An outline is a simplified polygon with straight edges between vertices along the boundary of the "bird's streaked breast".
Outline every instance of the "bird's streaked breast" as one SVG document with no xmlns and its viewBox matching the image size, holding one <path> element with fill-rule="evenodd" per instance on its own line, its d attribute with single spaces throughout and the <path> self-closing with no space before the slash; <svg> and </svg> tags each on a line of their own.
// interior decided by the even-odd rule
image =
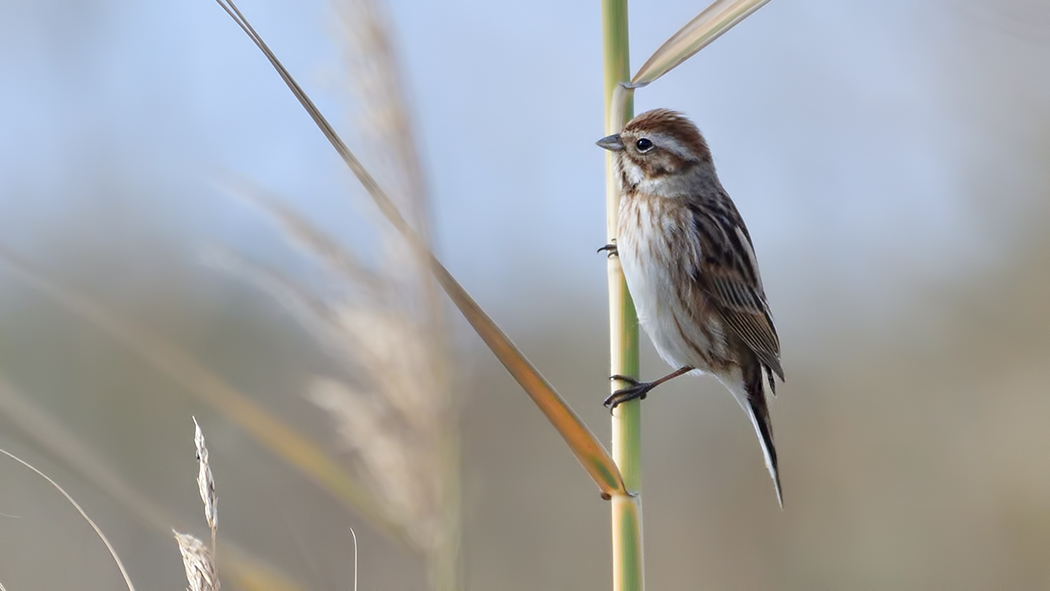
<svg viewBox="0 0 1050 591">
<path fill-rule="evenodd" d="M 676 367 L 687 366 L 708 370 L 725 356 L 725 340 L 721 322 L 690 276 L 694 261 L 700 260 L 699 242 L 687 234 L 692 229 L 678 215 L 681 206 L 675 201 L 657 197 L 636 197 L 622 200 L 620 211 L 618 249 L 622 268 L 642 326 L 664 360 Z"/>
</svg>

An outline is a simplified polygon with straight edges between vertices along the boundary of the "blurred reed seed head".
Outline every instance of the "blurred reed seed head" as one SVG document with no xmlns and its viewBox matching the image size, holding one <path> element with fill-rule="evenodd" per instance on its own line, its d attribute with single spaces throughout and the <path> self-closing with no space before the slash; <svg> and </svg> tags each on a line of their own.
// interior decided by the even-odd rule
<svg viewBox="0 0 1050 591">
<path fill-rule="evenodd" d="M 342 383 L 331 380 L 321 380 L 313 387 L 310 399 L 331 415 L 345 444 L 358 458 L 359 472 L 388 516 L 401 526 L 410 539 L 423 551 L 429 552 L 443 544 L 449 525 L 444 514 L 446 479 L 451 475 L 442 467 L 448 463 L 440 434 L 411 428 L 393 405 L 386 404 L 382 393 L 355 390 Z"/>
<path fill-rule="evenodd" d="M 419 156 L 405 89 L 386 13 L 380 4 L 373 0 L 331 0 L 339 18 L 339 34 L 344 60 L 348 67 L 347 90 L 357 101 L 355 128 L 367 149 L 356 151 L 406 219 L 424 240 L 430 240 L 428 192 Z M 388 232 L 386 242 L 388 255 L 414 257 L 405 241 L 395 232 Z M 416 277 L 428 277 L 417 273 Z"/>
<path fill-rule="evenodd" d="M 458 548 L 458 454 L 456 435 L 458 411 L 447 375 L 449 361 L 444 335 L 436 329 L 445 323 L 436 293 L 424 277 L 385 272 L 398 257 L 386 257 L 374 266 L 366 263 L 296 213 L 247 190 L 244 194 L 277 222 L 285 238 L 299 250 L 314 258 L 347 295 L 340 300 L 324 299 L 271 268 L 233 256 L 221 256 L 214 261 L 257 282 L 286 306 L 347 371 L 344 375 L 320 377 L 309 387 L 308 398 L 331 416 L 345 448 L 353 454 L 356 478 L 367 484 L 375 502 L 413 545 L 429 557 L 452 541 Z"/>
<path fill-rule="evenodd" d="M 294 212 L 261 198 L 249 198 L 277 220 L 286 239 L 322 264 L 334 281 L 344 284 L 347 295 L 339 301 L 323 300 L 256 266 L 252 274 L 277 293 L 299 313 L 307 312 L 310 327 L 323 344 L 337 344 L 334 350 L 351 378 L 318 377 L 307 397 L 331 417 L 344 447 L 352 454 L 357 476 L 366 484 L 385 515 L 427 559 L 434 587 L 454 588 L 457 584 L 459 541 L 459 483 L 457 429 L 458 412 L 449 382 L 443 303 L 423 262 L 396 232 L 385 223 L 376 224 L 382 247 L 378 261 L 368 262 Z M 374 175 L 422 237 L 429 237 L 426 189 L 405 104 L 399 72 L 381 7 L 368 0 L 334 0 L 334 8 L 341 17 L 338 32 L 361 116 L 357 129 L 366 140 L 362 155 Z"/>
<path fill-rule="evenodd" d="M 319 296 L 275 270 L 230 255 L 214 261 L 255 279 L 286 304 L 347 369 L 345 377 L 318 376 L 307 397 L 332 418 L 345 448 L 352 453 L 356 476 L 365 484 L 384 515 L 426 559 L 433 589 L 459 589 L 460 509 L 459 505 L 458 410 L 448 375 L 449 359 L 443 301 L 425 260 L 383 219 L 375 224 L 381 251 L 370 261 L 323 232 L 299 213 L 250 189 L 237 191 L 277 222 L 284 237 L 296 248 L 318 262 L 345 294 L 341 299 Z M 358 131 L 365 140 L 362 161 L 421 239 L 429 240 L 428 197 L 386 20 L 380 7 L 370 0 L 332 0 L 341 25 L 337 30 L 349 68 L 349 86 L 357 97 Z"/>
</svg>

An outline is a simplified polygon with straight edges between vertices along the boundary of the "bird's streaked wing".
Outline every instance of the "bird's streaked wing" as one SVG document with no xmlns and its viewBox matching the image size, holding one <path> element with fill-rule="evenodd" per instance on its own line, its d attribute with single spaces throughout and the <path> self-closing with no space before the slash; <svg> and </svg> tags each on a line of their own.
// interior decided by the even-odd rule
<svg viewBox="0 0 1050 591">
<path fill-rule="evenodd" d="M 752 350 L 761 362 L 783 379 L 784 375 L 780 360 L 780 348 L 778 336 L 766 301 L 751 240 L 742 219 L 730 200 L 726 197 L 716 203 L 707 203 L 690 207 L 692 229 L 700 241 L 700 260 L 696 262 L 691 274 L 703 293 L 719 312 L 726 324 L 744 344 Z"/>
</svg>

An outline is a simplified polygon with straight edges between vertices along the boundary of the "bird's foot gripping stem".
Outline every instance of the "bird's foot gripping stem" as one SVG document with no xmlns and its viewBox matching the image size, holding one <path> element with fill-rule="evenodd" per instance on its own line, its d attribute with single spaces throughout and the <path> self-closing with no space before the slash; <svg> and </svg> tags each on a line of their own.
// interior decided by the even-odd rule
<svg viewBox="0 0 1050 591">
<path fill-rule="evenodd" d="M 628 376 L 618 375 L 614 375 L 609 379 L 622 381 L 628 383 L 629 387 L 618 390 L 605 399 L 604 406 L 611 411 L 620 404 L 635 399 L 645 399 L 649 391 L 655 387 L 658 383 L 650 382 L 642 382 Z"/>
</svg>

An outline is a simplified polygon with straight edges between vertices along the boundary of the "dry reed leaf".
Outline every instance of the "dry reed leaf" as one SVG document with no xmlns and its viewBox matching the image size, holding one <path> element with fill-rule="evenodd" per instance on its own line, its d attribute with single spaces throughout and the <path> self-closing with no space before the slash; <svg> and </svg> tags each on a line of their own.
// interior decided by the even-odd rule
<svg viewBox="0 0 1050 591">
<path fill-rule="evenodd" d="M 586 470 L 605 495 L 627 494 L 618 470 L 605 448 L 562 398 L 469 295 L 432 253 L 423 239 L 402 215 L 399 209 L 370 173 L 348 148 L 330 124 L 234 4 L 228 0 L 216 0 L 259 48 L 376 203 L 380 210 L 434 275 L 438 282 L 478 334 L 555 427 Z"/>
<path fill-rule="evenodd" d="M 717 0 L 684 26 L 655 51 L 632 78 L 630 86 L 636 88 L 644 87 L 659 78 L 691 57 L 738 23 L 767 3 L 770 0 Z"/>
<path fill-rule="evenodd" d="M 436 279 L 485 342 L 569 444 L 576 456 L 605 494 L 624 492 L 618 471 L 602 445 L 552 387 L 527 360 L 429 251 L 425 251 Z M 391 323 L 383 330 L 353 328 L 358 324 L 380 322 L 374 310 L 363 316 L 349 309 L 343 316 L 351 330 L 346 331 L 348 335 L 358 334 L 362 336 L 354 345 L 357 352 L 368 351 L 378 343 L 382 343 L 381 334 L 397 334 Z M 285 226 L 297 228 L 301 234 L 309 224 L 287 209 L 271 207 L 273 202 L 257 194 L 246 194 L 245 199 L 257 205 Z M 299 299 L 299 304 L 294 308 L 320 311 L 324 306 L 308 298 L 301 292 L 297 295 L 289 289 L 289 285 L 272 277 L 268 284 L 283 289 L 285 301 Z M 315 227 L 307 243 L 330 244 L 334 242 Z M 401 350 L 410 339 L 396 338 L 388 349 Z M 393 392 L 425 393 L 427 389 L 415 388 L 393 388 Z M 396 379 L 413 374 L 405 371 L 381 372 Z M 420 408 L 418 399 L 403 406 L 407 410 Z M 394 359 L 407 359 L 408 355 L 394 355 Z"/>
</svg>

